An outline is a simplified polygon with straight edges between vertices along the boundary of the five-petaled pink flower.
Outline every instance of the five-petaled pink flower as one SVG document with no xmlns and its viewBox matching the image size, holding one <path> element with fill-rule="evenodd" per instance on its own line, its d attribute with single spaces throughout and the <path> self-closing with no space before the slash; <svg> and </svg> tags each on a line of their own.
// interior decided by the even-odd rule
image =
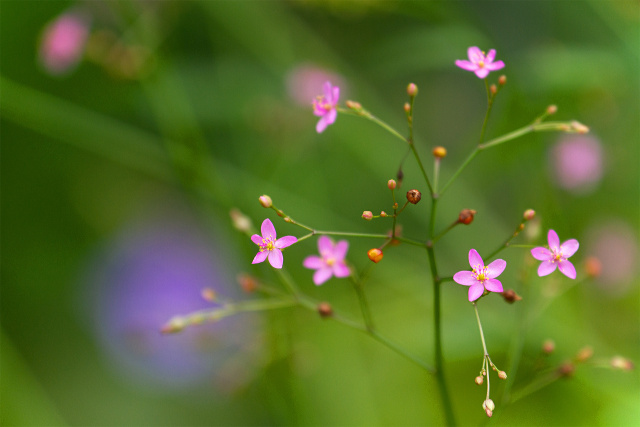
<svg viewBox="0 0 640 427">
<path fill-rule="evenodd" d="M 506 267 L 506 261 L 499 259 L 493 261 L 486 267 L 481 257 L 475 249 L 471 249 L 469 253 L 469 261 L 472 271 L 460 271 L 453 276 L 454 281 L 465 286 L 470 286 L 468 297 L 469 301 L 475 301 L 483 294 L 485 290 L 493 292 L 503 292 L 503 288 L 501 282 L 495 278 L 501 274 Z"/>
<path fill-rule="evenodd" d="M 468 56 L 469 60 L 456 60 L 455 63 L 458 67 L 468 71 L 473 71 L 480 78 L 485 79 L 491 71 L 495 71 L 503 68 L 505 65 L 502 60 L 494 62 L 496 53 L 495 49 L 491 49 L 486 55 L 476 46 L 468 48 Z"/>
<path fill-rule="evenodd" d="M 60 75 L 65 73 L 72 69 L 80 60 L 84 52 L 89 33 L 89 23 L 87 18 L 83 15 L 77 12 L 66 12 L 47 25 L 43 32 L 42 38 L 39 50 L 39 55 L 42 63 L 47 71 L 53 75 Z"/>
<path fill-rule="evenodd" d="M 350 272 L 349 268 L 346 264 L 344 259 L 348 249 L 348 243 L 345 239 L 334 244 L 333 240 L 326 236 L 321 236 L 318 241 L 318 247 L 320 256 L 311 255 L 306 258 L 303 263 L 304 267 L 317 270 L 314 274 L 313 280 L 316 285 L 320 285 L 335 275 L 340 278 L 349 276 Z"/>
<path fill-rule="evenodd" d="M 337 115 L 336 107 L 338 102 L 340 90 L 338 86 L 332 86 L 328 80 L 323 86 L 323 95 L 319 96 L 313 101 L 314 115 L 321 117 L 317 124 L 316 129 L 318 133 L 322 133 L 328 125 L 332 124 L 335 122 Z"/>
<path fill-rule="evenodd" d="M 261 226 L 261 230 L 262 236 L 255 234 L 250 239 L 261 248 L 253 260 L 252 264 L 263 262 L 268 257 L 270 264 L 275 268 L 282 268 L 283 264 L 283 257 L 281 249 L 285 248 L 297 242 L 297 238 L 293 236 L 286 236 L 276 240 L 276 231 L 272 223 L 269 219 L 265 219 Z"/>
<path fill-rule="evenodd" d="M 542 247 L 537 247 L 531 250 L 532 256 L 539 261 L 543 261 L 538 268 L 538 275 L 542 277 L 550 274 L 558 268 L 566 276 L 572 279 L 576 279 L 576 271 L 574 265 L 566 259 L 570 257 L 579 249 L 579 242 L 575 239 L 568 240 L 561 244 L 557 234 L 554 230 L 550 229 L 548 233 L 548 239 L 549 249 Z"/>
</svg>

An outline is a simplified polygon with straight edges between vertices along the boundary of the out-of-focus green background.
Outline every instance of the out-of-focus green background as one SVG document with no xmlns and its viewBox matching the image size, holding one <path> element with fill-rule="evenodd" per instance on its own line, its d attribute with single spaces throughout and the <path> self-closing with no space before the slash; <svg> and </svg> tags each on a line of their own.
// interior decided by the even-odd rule
<svg viewBox="0 0 640 427">
<path fill-rule="evenodd" d="M 0 1 L 0 118 L 2 149 L 1 423 L 7 425 L 434 425 L 444 423 L 435 378 L 363 334 L 301 309 L 285 309 L 260 316 L 239 316 L 173 336 L 160 336 L 158 330 L 171 315 L 206 306 L 199 289 L 208 285 L 225 297 L 244 298 L 233 278 L 242 271 L 275 282 L 268 264 L 250 265 L 256 246 L 230 226 L 229 209 L 238 207 L 258 225 L 267 215 L 282 235 L 303 233 L 260 207 L 256 198 L 265 192 L 291 216 L 316 228 L 383 233 L 391 222 L 361 220 L 362 210 L 391 210 L 386 181 L 394 177 L 405 150 L 397 140 L 370 122 L 344 115 L 318 136 L 309 101 L 295 99 L 328 75 L 342 86 L 341 102 L 352 98 L 404 133 L 405 85 L 414 81 L 420 90 L 415 106 L 416 145 L 431 174 L 430 148 L 446 146 L 441 179 L 446 180 L 476 144 L 486 104 L 483 82 L 453 65 L 472 46 L 496 49 L 509 81 L 497 99 L 486 137 L 492 138 L 529 123 L 550 104 L 558 105 L 557 120 L 579 120 L 591 128 L 589 144 L 596 146 L 595 159 L 569 153 L 569 166 L 593 160 L 602 175 L 592 171 L 578 187 L 563 185 L 556 169 L 563 134 L 532 134 L 478 155 L 439 204 L 438 229 L 446 227 L 463 207 L 479 211 L 473 225 L 455 228 L 437 247 L 440 273 L 447 276 L 465 268 L 469 248 L 488 253 L 512 232 L 525 208 L 536 208 L 542 233 L 530 241 L 543 246 L 547 228 L 554 228 L 563 240 L 576 237 L 582 245 L 574 257 L 579 283 L 561 295 L 555 295 L 572 283 L 558 273 L 539 279 L 526 249 L 511 249 L 500 254 L 509 264 L 501 281 L 526 297 L 512 306 L 493 295 L 482 300 L 480 312 L 493 361 L 506 370 L 511 348 L 521 341 L 523 357 L 512 388 L 515 393 L 536 378 L 536 368 L 554 368 L 588 345 L 595 351 L 591 364 L 578 366 L 576 373 L 510 405 L 500 405 L 504 384 L 493 377 L 492 396 L 498 407 L 491 422 L 506 425 L 640 425 L 639 375 L 605 368 L 615 354 L 640 362 L 638 247 L 640 114 L 640 9 L 637 1 L 508 2 L 262 1 L 137 1 L 94 2 Z M 425 254 L 417 248 L 401 246 L 388 251 L 366 285 L 376 323 L 383 333 L 432 363 L 431 287 Z M 466 289 L 451 282 L 443 287 L 444 363 L 458 423 L 468 426 L 487 422 L 481 407 L 485 390 L 472 382 L 482 363 L 482 349 Z M 38 61 L 38 45 L 44 26 L 72 7 L 91 16 L 91 32 L 120 54 L 94 51 L 65 76 L 50 76 Z M 346 280 L 334 279 L 317 288 L 301 261 L 316 250 L 313 238 L 285 252 L 285 265 L 304 292 L 360 320 L 355 294 Z M 429 199 L 401 216 L 405 236 L 425 239 Z M 367 266 L 366 250 L 380 242 L 350 238 L 349 260 L 359 269 Z M 411 157 L 405 164 L 403 189 L 418 188 L 427 192 Z M 585 280 L 584 263 L 589 255 L 600 258 L 603 273 L 597 280 Z M 533 313 L 551 300 L 522 337 L 515 326 L 521 312 Z M 557 350 L 546 358 L 539 356 L 542 341 L 552 338 Z"/>
</svg>

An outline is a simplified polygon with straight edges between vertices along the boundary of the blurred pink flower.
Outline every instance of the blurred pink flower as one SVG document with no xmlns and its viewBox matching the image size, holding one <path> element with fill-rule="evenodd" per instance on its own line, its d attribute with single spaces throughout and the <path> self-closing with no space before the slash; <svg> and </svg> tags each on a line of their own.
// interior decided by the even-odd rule
<svg viewBox="0 0 640 427">
<path fill-rule="evenodd" d="M 318 133 L 322 133 L 325 130 L 327 126 L 334 123 L 337 117 L 337 112 L 336 107 L 339 99 L 340 89 L 336 86 L 332 86 L 330 82 L 328 81 L 323 84 L 323 95 L 317 97 L 313 102 L 314 115 L 321 117 L 317 124 L 316 129 Z"/>
<path fill-rule="evenodd" d="M 456 66 L 468 71 L 472 71 L 480 78 L 485 79 L 491 71 L 495 71 L 503 68 L 505 65 L 502 60 L 494 62 L 496 53 L 495 49 L 491 49 L 486 56 L 479 48 L 475 46 L 468 48 L 468 55 L 469 61 L 465 60 L 456 60 L 455 62 Z"/>
<path fill-rule="evenodd" d="M 261 230 L 262 236 L 255 234 L 250 239 L 261 248 L 253 260 L 252 264 L 260 263 L 264 261 L 268 258 L 271 265 L 275 268 L 281 269 L 283 265 L 283 257 L 281 249 L 285 248 L 297 242 L 297 238 L 293 236 L 287 236 L 277 239 L 276 231 L 272 223 L 269 219 L 265 219 L 261 226 Z"/>
<path fill-rule="evenodd" d="M 66 73 L 76 66 L 84 53 L 85 46 L 89 35 L 89 23 L 86 17 L 76 12 L 65 12 L 47 25 L 43 31 L 39 51 L 40 59 L 45 69 L 52 75 L 60 75 Z"/>
<path fill-rule="evenodd" d="M 557 233 L 553 230 L 549 230 L 548 235 L 548 239 L 549 249 L 542 247 L 537 247 L 531 250 L 532 256 L 539 261 L 543 261 L 538 268 L 538 275 L 542 277 L 550 274 L 558 268 L 566 276 L 572 279 L 576 279 L 576 271 L 573 265 L 567 258 L 571 257 L 579 249 L 579 242 L 575 239 L 568 240 L 561 244 Z"/>
<path fill-rule="evenodd" d="M 501 282 L 495 278 L 501 274 L 506 267 L 506 261 L 499 259 L 493 261 L 487 266 L 485 266 L 483 260 L 479 254 L 474 248 L 469 251 L 469 261 L 472 271 L 460 271 L 453 276 L 453 280 L 459 284 L 466 286 L 470 286 L 468 294 L 469 301 L 475 301 L 483 294 L 485 290 L 493 292 L 503 292 L 503 288 Z"/>
<path fill-rule="evenodd" d="M 303 262 L 304 267 L 317 270 L 314 274 L 313 280 L 316 285 L 320 285 L 328 280 L 334 275 L 340 278 L 350 276 L 350 271 L 344 260 L 348 249 L 348 243 L 345 239 L 334 244 L 333 240 L 326 236 L 321 236 L 318 241 L 319 256 L 312 255 L 307 257 Z"/>
<path fill-rule="evenodd" d="M 310 100 L 315 98 L 318 93 L 318 88 L 322 87 L 323 84 L 328 81 L 335 83 L 340 88 L 344 96 L 346 85 L 345 79 L 339 74 L 330 72 L 312 64 L 303 64 L 297 66 L 290 71 L 286 78 L 287 91 L 292 100 L 301 107 L 308 107 Z"/>
<path fill-rule="evenodd" d="M 599 141 L 596 137 L 589 135 L 567 135 L 562 137 L 558 143 L 552 149 L 551 155 L 555 181 L 559 187 L 576 193 L 585 192 L 591 189 L 599 182 L 602 177 L 603 171 L 603 155 L 601 145 Z"/>
</svg>

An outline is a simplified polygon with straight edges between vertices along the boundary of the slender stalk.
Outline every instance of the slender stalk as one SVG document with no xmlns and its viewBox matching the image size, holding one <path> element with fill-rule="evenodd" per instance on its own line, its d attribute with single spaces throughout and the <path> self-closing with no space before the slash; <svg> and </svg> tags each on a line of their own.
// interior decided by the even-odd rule
<svg viewBox="0 0 640 427">
<path fill-rule="evenodd" d="M 480 147 L 476 147 L 470 154 L 463 163 L 454 173 L 452 176 L 443 187 L 439 194 L 441 197 L 446 192 L 449 187 L 461 173 L 480 151 Z"/>
<path fill-rule="evenodd" d="M 370 309 L 364 291 L 362 282 L 353 278 L 351 275 L 351 282 L 353 283 L 358 299 L 361 309 L 367 330 L 371 333 L 374 329 L 374 326 Z"/>
</svg>

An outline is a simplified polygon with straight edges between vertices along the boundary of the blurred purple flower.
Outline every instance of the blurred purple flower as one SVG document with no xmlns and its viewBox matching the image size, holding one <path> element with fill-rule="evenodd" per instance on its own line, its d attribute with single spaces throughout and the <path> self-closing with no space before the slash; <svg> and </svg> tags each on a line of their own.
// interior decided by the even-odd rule
<svg viewBox="0 0 640 427">
<path fill-rule="evenodd" d="M 475 301 L 483 294 L 485 290 L 493 292 L 503 292 L 503 288 L 501 282 L 495 278 L 501 274 L 506 267 L 506 261 L 500 259 L 496 259 L 487 266 L 484 265 L 484 261 L 475 249 L 471 249 L 469 253 L 469 261 L 472 271 L 460 271 L 453 276 L 453 280 L 459 284 L 469 287 L 468 297 L 469 301 Z"/>
<path fill-rule="evenodd" d="M 62 14 L 52 21 L 44 28 L 40 43 L 39 52 L 40 60 L 47 72 L 53 75 L 60 75 L 66 73 L 76 66 L 84 53 L 85 46 L 89 35 L 89 19 L 85 16 L 77 12 L 67 12 Z"/>
<path fill-rule="evenodd" d="M 334 244 L 333 240 L 326 236 L 321 236 L 318 240 L 319 257 L 314 255 L 308 256 L 303 262 L 304 267 L 317 270 L 314 274 L 313 280 L 316 285 L 320 285 L 334 276 L 341 278 L 350 276 L 350 271 L 344 260 L 349 246 L 347 240 L 342 240 Z"/>
<path fill-rule="evenodd" d="M 576 279 L 576 271 L 574 265 L 566 259 L 570 257 L 579 249 L 579 242 L 575 239 L 571 239 L 566 241 L 561 244 L 558 235 L 554 230 L 550 229 L 548 233 L 548 239 L 549 249 L 542 247 L 536 247 L 531 250 L 531 254 L 536 260 L 543 261 L 539 266 L 538 273 L 540 277 L 545 276 L 550 274 L 558 268 L 564 275 L 572 279 Z"/>
<path fill-rule="evenodd" d="M 317 97 L 313 102 L 314 115 L 321 117 L 317 124 L 316 129 L 317 133 L 322 133 L 326 128 L 329 125 L 333 124 L 337 117 L 337 109 L 336 109 L 339 98 L 340 88 L 336 86 L 332 86 L 330 82 L 328 81 L 323 84 L 323 95 Z"/>
<path fill-rule="evenodd" d="M 254 258 L 252 264 L 260 263 L 264 261 L 268 258 L 271 265 L 275 268 L 281 269 L 283 265 L 283 257 L 281 249 L 285 248 L 297 242 L 297 238 L 293 236 L 285 236 L 279 239 L 277 239 L 276 231 L 271 221 L 267 218 L 262 222 L 261 229 L 262 236 L 255 234 L 250 239 L 261 248 Z"/>
<path fill-rule="evenodd" d="M 559 187 L 577 193 L 584 193 L 594 188 L 597 183 L 601 180 L 603 172 L 603 157 L 602 148 L 600 142 L 596 137 L 589 135 L 567 135 L 562 137 L 558 143 L 552 148 L 551 157 L 555 181 Z"/>
<path fill-rule="evenodd" d="M 309 101 L 315 98 L 318 93 L 318 88 L 321 88 L 325 82 L 330 81 L 334 83 L 341 88 L 344 94 L 346 86 L 345 78 L 335 73 L 330 72 L 311 64 L 304 64 L 295 67 L 287 75 L 286 80 L 287 90 L 289 95 L 295 103 L 303 107 L 308 107 Z"/>
<path fill-rule="evenodd" d="M 496 53 L 495 49 L 491 49 L 486 55 L 476 46 L 468 48 L 468 56 L 469 60 L 455 60 L 455 65 L 465 70 L 474 72 L 479 78 L 483 79 L 487 77 L 490 72 L 502 69 L 505 65 L 503 61 L 494 61 Z"/>
<path fill-rule="evenodd" d="M 247 350 L 257 342 L 257 317 L 251 315 L 232 316 L 217 323 L 194 326 L 174 335 L 160 335 L 160 327 L 173 316 L 212 307 L 201 295 L 202 288 L 211 288 L 224 297 L 233 297 L 239 294 L 224 268 L 229 260 L 223 258 L 224 253 L 215 250 L 218 246 L 204 237 L 207 233 L 186 215 L 172 215 L 154 221 L 147 219 L 145 223 L 123 231 L 107 249 L 95 259 L 86 278 L 93 290 L 90 314 L 95 320 L 96 332 L 105 351 L 130 378 L 154 385 L 175 388 L 187 387 L 224 377 L 224 388 L 234 388 L 250 378 L 254 356 Z M 235 368 L 240 360 L 244 360 L 242 371 Z"/>
</svg>

